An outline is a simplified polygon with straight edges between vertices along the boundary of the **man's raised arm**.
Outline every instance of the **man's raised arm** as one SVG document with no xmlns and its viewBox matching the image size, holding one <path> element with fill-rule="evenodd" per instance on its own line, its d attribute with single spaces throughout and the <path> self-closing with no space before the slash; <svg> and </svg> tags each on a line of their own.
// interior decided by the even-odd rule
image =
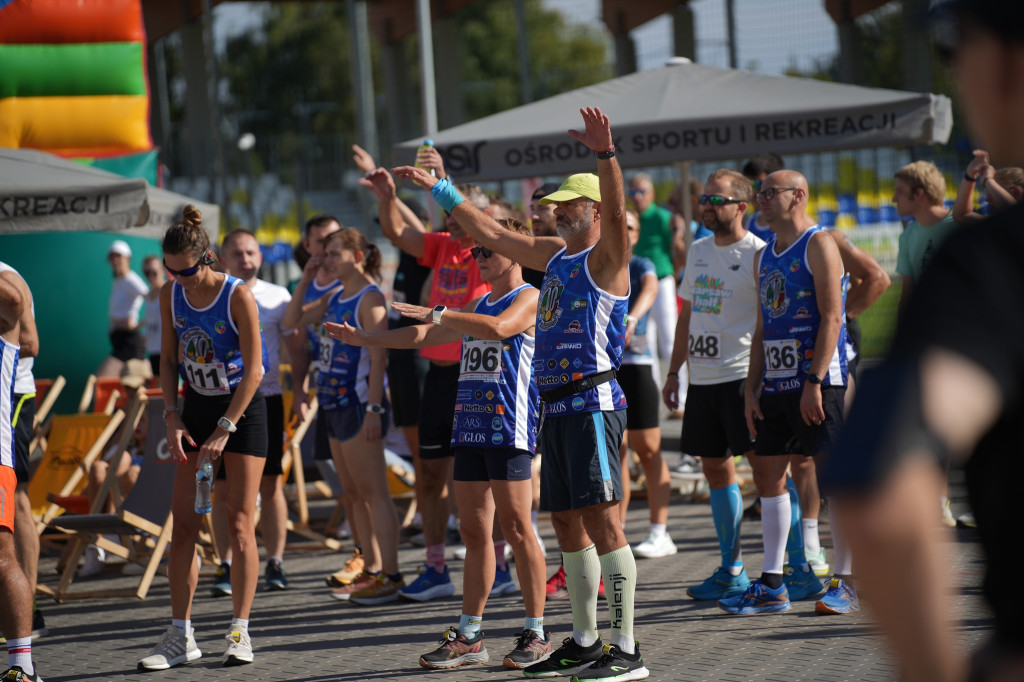
<svg viewBox="0 0 1024 682">
<path fill-rule="evenodd" d="M 402 217 L 394 181 L 390 174 L 382 167 L 368 172 L 358 183 L 371 190 L 378 199 L 379 207 L 379 219 L 383 235 L 398 248 L 416 258 L 422 258 L 425 251 L 425 243 L 424 232 L 411 225 Z"/>
</svg>

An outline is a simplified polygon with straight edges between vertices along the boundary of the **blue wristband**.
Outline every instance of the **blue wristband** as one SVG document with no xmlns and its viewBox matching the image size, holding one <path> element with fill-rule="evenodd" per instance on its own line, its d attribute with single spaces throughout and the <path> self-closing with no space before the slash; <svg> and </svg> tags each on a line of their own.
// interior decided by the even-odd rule
<svg viewBox="0 0 1024 682">
<path fill-rule="evenodd" d="M 454 186 L 448 180 L 443 178 L 434 185 L 431 190 L 431 194 L 437 204 L 441 206 L 446 212 L 451 213 L 454 208 L 465 200 Z"/>
</svg>

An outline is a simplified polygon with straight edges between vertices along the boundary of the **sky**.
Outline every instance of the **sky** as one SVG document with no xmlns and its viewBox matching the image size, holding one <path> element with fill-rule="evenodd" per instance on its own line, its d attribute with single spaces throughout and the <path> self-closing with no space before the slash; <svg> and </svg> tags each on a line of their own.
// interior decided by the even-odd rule
<svg viewBox="0 0 1024 682">
<path fill-rule="evenodd" d="M 801 70 L 811 70 L 816 59 L 828 58 L 838 50 L 836 27 L 824 9 L 824 0 L 735 0 L 738 67 L 770 74 L 784 74 L 787 69 L 795 66 Z M 691 0 L 690 6 L 694 12 L 698 62 L 714 66 L 728 67 L 728 47 L 726 36 L 725 0 Z M 643 70 L 658 67 L 672 56 L 671 18 L 663 15 L 632 32 L 638 55 L 638 69 Z M 258 9 L 262 2 L 233 2 L 220 4 L 214 11 L 215 40 L 221 48 L 229 36 L 253 29 L 260 24 Z M 600 21 L 600 0 L 543 0 L 547 6 L 560 11 L 572 21 L 597 25 Z"/>
</svg>

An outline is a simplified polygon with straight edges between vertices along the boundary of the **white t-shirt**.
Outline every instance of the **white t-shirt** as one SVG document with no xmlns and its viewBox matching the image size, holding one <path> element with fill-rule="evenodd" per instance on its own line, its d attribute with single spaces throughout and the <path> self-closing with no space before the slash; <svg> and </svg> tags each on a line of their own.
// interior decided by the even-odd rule
<svg viewBox="0 0 1024 682">
<path fill-rule="evenodd" d="M 687 256 L 687 266 L 681 294 L 691 305 L 689 332 L 689 378 L 691 384 L 718 384 L 745 378 L 748 370 L 751 340 L 756 324 L 758 296 L 754 267 L 755 255 L 766 243 L 747 231 L 742 239 L 731 245 L 722 247 L 715 245 L 713 236 L 702 238 L 692 244 Z"/>
<path fill-rule="evenodd" d="M 280 350 L 283 337 L 297 332 L 283 326 L 283 318 L 291 297 L 290 292 L 284 287 L 257 279 L 255 284 L 251 289 L 257 304 L 261 329 L 267 353 L 268 366 L 261 382 L 260 390 L 265 395 L 279 395 L 283 392 L 280 383 Z"/>
<path fill-rule="evenodd" d="M 143 320 L 145 344 L 145 350 L 148 355 L 159 355 L 161 352 L 161 330 L 162 324 L 160 312 L 160 302 L 159 293 L 151 300 L 147 297 L 145 301 L 146 305 Z"/>
<path fill-rule="evenodd" d="M 111 320 L 129 320 L 133 327 L 137 324 L 140 312 L 144 301 L 143 297 L 149 293 L 149 288 L 142 277 L 132 270 L 125 275 L 114 279 L 109 302 L 109 316 Z"/>
<path fill-rule="evenodd" d="M 34 357 L 19 356 L 19 361 L 17 367 L 14 390 L 16 394 L 22 395 L 34 393 L 36 389 L 33 373 Z M 12 267 L 0 261 L 0 272 L 8 271 L 13 272 L 21 277 L 19 273 Z M 34 297 L 31 312 L 34 320 L 35 315 L 34 308 Z"/>
</svg>

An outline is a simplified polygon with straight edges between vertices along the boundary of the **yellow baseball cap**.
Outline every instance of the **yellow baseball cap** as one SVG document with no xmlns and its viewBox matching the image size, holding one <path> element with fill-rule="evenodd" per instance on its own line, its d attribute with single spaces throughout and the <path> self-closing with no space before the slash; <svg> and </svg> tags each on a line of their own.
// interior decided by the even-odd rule
<svg viewBox="0 0 1024 682">
<path fill-rule="evenodd" d="M 570 201 L 582 196 L 597 202 L 601 202 L 601 198 L 598 175 L 591 173 L 582 173 L 569 176 L 561 185 L 558 190 L 540 199 L 539 204 L 549 204 Z"/>
</svg>

